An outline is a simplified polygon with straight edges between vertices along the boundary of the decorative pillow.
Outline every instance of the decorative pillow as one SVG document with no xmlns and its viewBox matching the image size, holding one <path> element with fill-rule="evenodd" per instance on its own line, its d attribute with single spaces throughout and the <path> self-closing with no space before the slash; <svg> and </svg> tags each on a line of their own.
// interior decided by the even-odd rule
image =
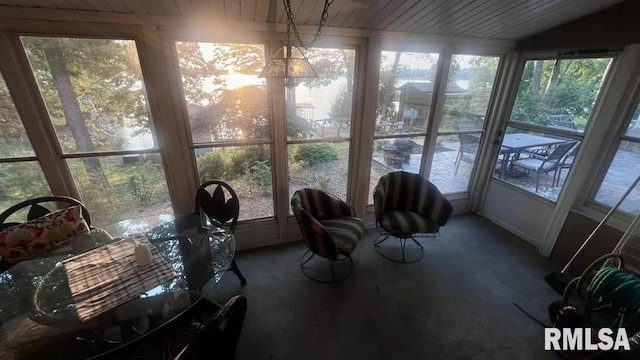
<svg viewBox="0 0 640 360">
<path fill-rule="evenodd" d="M 72 237 L 82 235 L 90 235 L 90 230 L 82 215 L 82 209 L 80 205 L 74 206 L 52 212 L 36 219 L 17 225 L 8 228 L 0 232 L 0 255 L 4 261 L 11 264 L 30 259 L 47 252 L 56 245 L 64 242 Z"/>
</svg>

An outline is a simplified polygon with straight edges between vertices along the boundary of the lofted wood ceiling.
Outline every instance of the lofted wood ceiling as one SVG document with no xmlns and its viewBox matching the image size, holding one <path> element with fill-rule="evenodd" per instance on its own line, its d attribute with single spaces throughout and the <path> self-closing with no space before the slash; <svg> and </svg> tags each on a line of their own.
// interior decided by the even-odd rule
<svg viewBox="0 0 640 360">
<path fill-rule="evenodd" d="M 411 33 L 513 40 L 518 40 L 620 3 L 625 0 L 333 0 L 326 25 L 331 27 L 378 31 L 391 31 Z M 190 17 L 220 19 L 232 21 L 287 23 L 282 0 L 0 0 L 0 5 L 13 7 L 74 10 L 141 15 L 158 15 L 174 17 Z M 324 4 L 323 0 L 291 0 L 296 25 L 317 25 Z"/>
</svg>

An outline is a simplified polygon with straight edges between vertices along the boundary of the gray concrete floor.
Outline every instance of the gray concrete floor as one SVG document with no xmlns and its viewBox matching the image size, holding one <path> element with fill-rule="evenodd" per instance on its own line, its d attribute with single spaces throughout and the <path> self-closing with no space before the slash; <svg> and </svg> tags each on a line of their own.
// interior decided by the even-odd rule
<svg viewBox="0 0 640 360">
<path fill-rule="evenodd" d="M 222 302 L 236 294 L 244 294 L 248 299 L 248 310 L 238 347 L 236 359 L 558 359 L 557 355 L 543 350 L 543 327 L 528 318 L 514 306 L 513 301 L 547 324 L 547 306 L 560 297 L 544 282 L 544 276 L 557 268 L 525 242 L 477 214 L 453 216 L 438 238 L 425 238 L 420 240 L 425 249 L 423 258 L 414 264 L 398 264 L 385 259 L 374 250 L 373 241 L 378 232 L 369 229 L 353 254 L 354 270 L 350 277 L 338 284 L 320 284 L 307 279 L 299 269 L 300 259 L 307 247 L 301 242 L 239 252 L 235 259 L 249 282 L 242 288 L 233 273 L 228 272 L 213 291 L 212 297 Z"/>
</svg>

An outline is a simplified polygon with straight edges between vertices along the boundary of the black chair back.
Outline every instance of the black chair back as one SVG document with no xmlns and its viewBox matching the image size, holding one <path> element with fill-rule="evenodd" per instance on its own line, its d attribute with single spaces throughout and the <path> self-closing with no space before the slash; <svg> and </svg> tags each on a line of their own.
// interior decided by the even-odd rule
<svg viewBox="0 0 640 360">
<path fill-rule="evenodd" d="M 230 232 L 234 232 L 238 221 L 239 213 L 239 200 L 237 194 L 230 185 L 223 181 L 219 180 L 211 180 L 202 183 L 196 193 L 195 206 L 195 212 L 206 215 L 210 221 L 224 225 L 228 224 Z"/>
</svg>

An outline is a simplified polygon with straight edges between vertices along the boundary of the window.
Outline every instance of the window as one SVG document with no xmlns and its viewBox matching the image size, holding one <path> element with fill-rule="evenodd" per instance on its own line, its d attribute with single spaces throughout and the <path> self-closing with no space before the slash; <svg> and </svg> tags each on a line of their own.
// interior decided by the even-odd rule
<svg viewBox="0 0 640 360">
<path fill-rule="evenodd" d="M 434 155 L 430 179 L 443 193 L 462 192 L 468 190 L 470 178 L 476 159 L 476 155 L 486 119 L 486 114 L 489 104 L 500 58 L 493 56 L 453 55 L 452 57 L 445 96 L 443 115 L 439 125 L 437 146 Z"/>
<path fill-rule="evenodd" d="M 419 173 L 421 164 L 425 139 L 429 122 L 434 88 L 434 81 L 439 55 L 435 53 L 418 53 L 381 51 L 381 57 L 379 90 L 375 128 L 369 194 L 373 194 L 373 190 L 381 176 L 389 172 L 401 170 L 414 173 Z M 374 201 L 369 196 L 369 202 Z"/>
<path fill-rule="evenodd" d="M 51 125 L 82 200 L 92 215 L 92 225 L 100 227 L 137 216 L 144 211 L 146 215 L 173 213 L 168 193 L 164 172 L 158 147 L 153 135 L 151 119 L 135 42 L 130 40 L 61 38 L 22 36 L 21 40 L 40 91 L 47 108 Z"/>
<path fill-rule="evenodd" d="M 50 190 L 41 168 L 38 162 L 25 129 L 13 103 L 4 79 L 0 73 L 0 205 L 0 212 L 28 198 L 50 195 Z"/>
<path fill-rule="evenodd" d="M 599 188 L 595 197 L 595 201 L 609 206 L 613 206 L 621 199 L 623 195 L 640 174 L 640 136 L 640 104 L 639 104 L 629 123 L 625 133 L 620 139 L 620 144 L 613 159 L 610 164 L 605 177 Z M 619 209 L 630 213 L 636 216 L 640 211 L 640 186 L 636 186 L 621 204 Z"/>
<path fill-rule="evenodd" d="M 352 106 L 354 97 L 355 50 L 338 48 L 310 48 L 306 54 L 319 77 L 315 79 L 307 79 L 295 88 L 286 90 L 287 112 L 287 132 L 289 199 L 296 190 L 306 187 L 319 188 L 346 201 L 352 126 Z"/>
<path fill-rule="evenodd" d="M 184 98 L 191 132 L 192 147 L 195 154 L 200 183 L 217 178 L 230 184 L 238 194 L 241 210 L 239 220 L 270 217 L 274 216 L 271 161 L 271 122 L 269 118 L 265 80 L 257 76 L 264 65 L 264 45 L 193 42 L 175 42 L 181 75 Z"/>
<path fill-rule="evenodd" d="M 515 186 L 555 202 L 563 186 L 577 152 L 594 105 L 612 58 L 594 58 L 545 60 L 530 60 L 525 63 L 521 80 L 498 158 L 494 176 Z"/>
</svg>

